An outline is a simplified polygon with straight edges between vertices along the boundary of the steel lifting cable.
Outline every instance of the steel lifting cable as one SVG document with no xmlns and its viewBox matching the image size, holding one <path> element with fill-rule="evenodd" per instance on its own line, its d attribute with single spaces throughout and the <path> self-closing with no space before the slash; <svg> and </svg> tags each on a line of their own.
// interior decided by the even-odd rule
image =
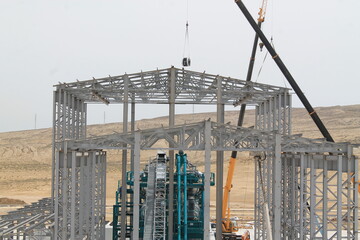
<svg viewBox="0 0 360 240">
<path fill-rule="evenodd" d="M 258 72 L 255 82 L 258 82 L 259 77 L 261 73 L 263 67 L 268 55 L 268 51 L 266 51 L 266 53 L 262 62 L 262 64 Z M 273 46 L 273 37 L 271 37 L 271 43 Z M 261 50 L 262 52 L 262 47 L 260 48 Z"/>
<path fill-rule="evenodd" d="M 186 22 L 186 27 L 185 38 L 183 54 L 183 66 L 186 67 L 190 66 L 191 62 L 190 57 L 190 48 L 189 37 L 188 26 L 188 22 Z"/>
<path fill-rule="evenodd" d="M 186 25 L 185 38 L 184 43 L 183 56 L 182 65 L 185 67 L 189 67 L 191 63 L 190 56 L 190 50 L 189 33 L 188 15 L 189 2 L 187 0 L 187 18 Z"/>
</svg>

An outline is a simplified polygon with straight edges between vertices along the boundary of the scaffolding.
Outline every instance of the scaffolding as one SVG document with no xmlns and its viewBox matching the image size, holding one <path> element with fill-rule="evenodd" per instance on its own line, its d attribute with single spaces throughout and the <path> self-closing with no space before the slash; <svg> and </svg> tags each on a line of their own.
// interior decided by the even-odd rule
<svg viewBox="0 0 360 240">
<path fill-rule="evenodd" d="M 255 160 L 255 239 L 268 239 L 267 233 L 275 239 L 358 239 L 358 161 L 352 153 L 353 144 L 347 143 L 333 143 L 320 139 L 308 139 L 298 135 L 291 135 L 291 100 L 290 89 L 246 81 L 233 78 L 192 71 L 172 67 L 166 69 L 59 84 L 54 92 L 52 194 L 50 205 L 54 216 L 53 229 L 53 239 L 103 239 L 105 222 L 106 156 L 104 149 L 115 149 L 122 150 L 122 183 L 126 182 L 127 163 L 134 169 L 133 203 L 134 201 L 133 218 L 126 210 L 121 212 L 120 229 L 125 229 L 127 224 L 133 226 L 131 233 L 132 239 L 139 239 L 139 223 L 138 219 L 139 205 L 140 151 L 160 149 L 155 145 L 160 141 L 167 142 L 169 146 L 160 148 L 169 152 L 169 177 L 168 202 L 174 202 L 174 150 L 195 151 L 204 151 L 205 180 L 204 189 L 204 239 L 209 239 L 210 201 L 210 179 L 211 151 L 216 151 L 216 222 L 221 225 L 224 151 L 251 151 L 261 162 L 261 167 Z M 88 137 L 86 133 L 87 103 L 123 104 L 123 132 L 97 137 Z M 137 103 L 156 104 L 167 104 L 169 108 L 169 126 L 135 131 L 135 107 Z M 179 125 L 175 125 L 175 104 L 216 104 L 217 116 L 216 122 L 208 121 Z M 244 104 L 256 106 L 254 124 L 255 128 L 244 128 L 224 124 L 224 105 L 237 105 Z M 167 239 L 173 239 L 174 214 L 169 214 L 166 220 L 168 227 Z M 264 221 L 269 216 L 271 232 L 266 227 Z M 217 227 L 217 239 L 221 239 L 221 227 Z M 122 230 L 119 239 L 125 239 L 127 232 Z M 131 115 L 131 131 L 128 130 L 129 115 Z M 121 198 L 121 205 L 126 206 L 126 198 Z M 269 207 L 268 213 L 263 207 L 265 201 Z M 125 197 L 127 189 L 122 187 L 121 192 Z M 175 212 L 170 203 L 168 212 Z M 0 228 L 0 236 L 7 230 Z M 261 193 L 261 187 L 266 191 Z M 263 181 L 259 181 L 262 174 Z M 126 154 L 131 151 L 130 157 Z"/>
</svg>

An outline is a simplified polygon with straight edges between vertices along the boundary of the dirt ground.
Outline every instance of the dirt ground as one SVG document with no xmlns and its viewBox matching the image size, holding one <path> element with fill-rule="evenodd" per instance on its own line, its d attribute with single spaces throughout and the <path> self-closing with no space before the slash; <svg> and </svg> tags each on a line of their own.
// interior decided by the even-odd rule
<svg viewBox="0 0 360 240">
<path fill-rule="evenodd" d="M 8 198 L 13 200 L 5 203 L 0 202 L 0 215 L 20 206 L 17 200 L 30 203 L 51 195 L 51 129 L 39 129 L 23 131 L 0 133 L 0 198 Z M 340 106 L 316 108 L 316 110 L 336 142 L 349 142 L 360 145 L 360 104 L 350 106 Z M 253 214 L 254 188 L 254 163 L 247 153 L 241 153 L 237 161 L 231 196 L 231 207 L 235 215 L 251 219 Z M 120 166 L 121 152 L 112 150 L 108 152 L 107 173 L 107 216 L 111 216 L 112 211 L 111 207 L 114 202 L 117 183 L 121 176 Z M 293 109 L 292 114 L 293 118 L 292 125 L 294 134 L 302 133 L 304 137 L 315 138 L 320 138 L 321 136 L 315 125 L 304 109 Z M 110 134 L 114 131 L 122 132 L 121 123 L 111 123 L 113 124 L 93 125 L 88 127 L 89 134 L 96 135 Z M 216 113 L 203 113 L 199 114 L 177 115 L 176 124 L 202 121 L 209 118 L 216 119 Z M 159 117 L 159 118 L 136 121 L 136 128 L 142 129 L 159 127 L 168 123 L 168 117 Z M 188 157 L 201 171 L 203 167 L 203 152 L 188 152 Z M 225 121 L 236 125 L 238 112 L 228 110 L 225 117 Z M 145 151 L 140 154 L 143 165 L 156 155 L 156 151 Z M 254 126 L 254 110 L 248 110 L 245 120 L 245 126 Z M 212 216 L 214 215 L 215 197 L 215 188 L 212 188 L 211 195 Z M 360 149 L 355 149 L 355 154 L 360 156 Z M 213 162 L 211 171 L 215 172 L 215 162 Z M 228 158 L 230 153 L 225 153 L 225 163 Z M 227 166 L 224 167 L 226 179 Z M 215 160 L 215 152 L 211 159 Z"/>
</svg>

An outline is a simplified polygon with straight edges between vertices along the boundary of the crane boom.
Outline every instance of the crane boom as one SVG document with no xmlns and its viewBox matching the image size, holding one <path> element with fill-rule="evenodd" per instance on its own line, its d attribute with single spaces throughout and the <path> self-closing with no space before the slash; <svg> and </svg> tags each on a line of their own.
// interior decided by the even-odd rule
<svg viewBox="0 0 360 240">
<path fill-rule="evenodd" d="M 229 197 L 231 190 L 232 186 L 232 182 L 236 163 L 237 151 L 232 151 L 229 163 L 229 167 L 227 177 L 226 184 L 224 188 L 223 201 L 222 215 L 223 223 L 223 227 L 222 231 L 227 233 L 232 232 L 238 230 L 232 226 L 230 219 L 230 208 L 228 203 L 229 201 Z M 259 37 L 256 33 L 254 40 L 252 51 L 249 63 L 246 81 L 251 81 L 255 59 L 258 42 Z M 259 15 L 258 20 L 258 26 L 260 29 L 262 24 L 265 20 L 265 17 L 267 5 L 268 0 L 263 0 L 261 6 L 260 10 L 258 14 Z M 245 114 L 246 104 L 241 104 L 237 126 L 242 127 Z"/>
</svg>

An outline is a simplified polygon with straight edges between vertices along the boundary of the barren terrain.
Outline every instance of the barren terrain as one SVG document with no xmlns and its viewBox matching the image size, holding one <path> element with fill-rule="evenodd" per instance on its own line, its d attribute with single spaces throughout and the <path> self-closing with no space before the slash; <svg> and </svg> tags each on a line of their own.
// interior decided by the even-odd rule
<svg viewBox="0 0 360 240">
<path fill-rule="evenodd" d="M 39 129 L 23 131 L 0 133 L 0 199 L 8 198 L 9 200 L 0 201 L 0 215 L 24 202 L 28 203 L 36 201 L 41 198 L 50 196 L 51 182 L 51 129 Z M 316 108 L 316 110 L 336 142 L 349 142 L 360 145 L 360 105 L 347 106 L 322 107 Z M 251 210 L 253 206 L 254 184 L 254 163 L 246 153 L 241 153 L 236 167 L 231 198 L 234 214 L 243 215 L 251 214 Z M 114 202 L 114 198 L 118 180 L 121 176 L 120 165 L 121 153 L 117 151 L 108 151 L 107 192 L 107 205 L 111 206 Z M 315 138 L 322 138 L 315 125 L 304 109 L 293 109 L 293 134 L 302 133 L 304 137 Z M 122 131 L 121 122 L 101 125 L 94 125 L 87 127 L 90 135 L 102 135 Z M 200 114 L 177 115 L 176 124 L 202 121 L 209 118 L 216 119 L 216 113 L 202 113 Z M 168 117 L 158 117 L 160 118 L 140 120 L 136 122 L 136 129 L 154 128 L 167 125 Z M 203 154 L 199 152 L 188 152 L 188 159 L 203 169 Z M 225 118 L 225 122 L 231 121 L 231 124 L 236 125 L 238 115 L 238 111 L 227 111 Z M 254 126 L 254 110 L 248 110 L 245 120 L 245 126 Z M 150 151 L 141 152 L 141 158 L 143 165 L 157 153 Z M 213 206 L 215 203 L 215 188 L 211 194 Z M 359 149 L 355 149 L 355 154 L 360 155 Z M 229 153 L 225 153 L 225 159 L 229 158 Z M 215 163 L 211 167 L 215 173 Z M 109 207 L 106 212 L 112 213 Z M 215 155 L 211 158 L 215 160 Z M 227 171 L 227 167 L 223 168 Z"/>
</svg>

